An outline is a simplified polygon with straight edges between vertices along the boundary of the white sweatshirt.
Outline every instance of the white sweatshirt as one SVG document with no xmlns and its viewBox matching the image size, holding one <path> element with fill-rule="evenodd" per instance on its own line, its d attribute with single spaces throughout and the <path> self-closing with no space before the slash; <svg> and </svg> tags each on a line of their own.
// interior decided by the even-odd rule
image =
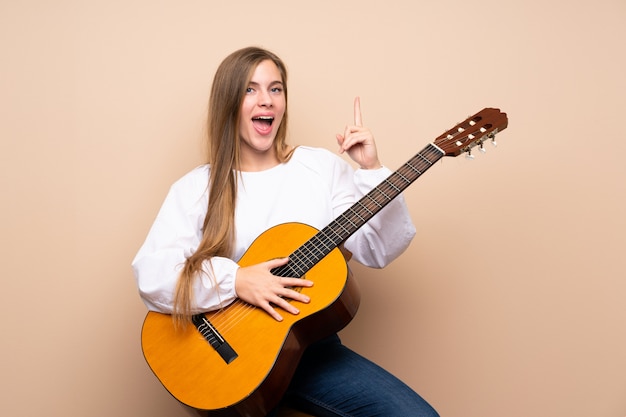
<svg viewBox="0 0 626 417">
<path fill-rule="evenodd" d="M 385 167 L 375 170 L 354 170 L 345 160 L 325 149 L 299 146 L 288 162 L 262 172 L 241 172 L 235 216 L 236 232 L 235 252 L 230 258 L 216 257 L 211 259 L 212 269 L 206 264 L 200 279 L 196 280 L 194 305 L 197 311 L 210 311 L 227 305 L 237 298 L 235 280 L 239 260 L 257 236 L 274 225 L 290 222 L 304 223 L 321 230 L 392 173 Z M 207 209 L 209 166 L 203 165 L 191 171 L 173 184 L 144 243 L 132 263 L 140 294 L 148 309 L 170 314 L 172 310 L 175 289 L 180 271 L 187 257 L 194 253 L 202 238 L 202 228 Z M 349 238 L 343 246 L 353 254 L 352 259 L 369 267 L 382 268 L 401 254 L 408 246 L 415 234 L 415 230 L 402 195 L 392 201 Z M 208 272 L 213 272 L 218 285 L 216 290 Z"/>
</svg>

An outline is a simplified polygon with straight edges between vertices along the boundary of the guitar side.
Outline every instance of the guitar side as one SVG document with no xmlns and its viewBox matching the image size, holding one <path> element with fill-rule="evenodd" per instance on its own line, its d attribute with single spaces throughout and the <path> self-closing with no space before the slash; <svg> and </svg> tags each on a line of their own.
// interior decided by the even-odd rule
<svg viewBox="0 0 626 417">
<path fill-rule="evenodd" d="M 221 310 L 204 314 L 238 356 L 228 364 L 197 330 L 195 326 L 190 325 L 183 329 L 175 329 L 169 315 L 153 312 L 147 314 L 142 330 L 142 349 L 149 366 L 167 390 L 182 403 L 197 409 L 214 410 L 234 409 L 243 415 L 264 415 L 276 405 L 285 391 L 304 349 L 313 342 L 340 330 L 351 321 L 357 311 L 360 299 L 354 280 L 350 279 L 345 259 L 339 249 L 335 249 L 306 273 L 306 278 L 314 282 L 313 287 L 300 289 L 312 298 L 310 304 L 297 303 L 301 314 L 295 315 L 283 313 L 283 322 L 277 322 L 262 310 L 238 300 Z M 241 266 L 248 266 L 274 258 L 287 256 L 318 231 L 314 228 L 300 223 L 290 223 L 272 227 L 257 238 L 239 262 Z"/>
</svg>

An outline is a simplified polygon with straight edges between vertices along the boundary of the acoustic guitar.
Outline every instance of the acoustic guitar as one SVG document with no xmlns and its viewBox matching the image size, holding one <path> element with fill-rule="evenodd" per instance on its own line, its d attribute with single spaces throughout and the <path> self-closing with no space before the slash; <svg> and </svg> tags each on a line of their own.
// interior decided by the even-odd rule
<svg viewBox="0 0 626 417">
<path fill-rule="evenodd" d="M 495 142 L 495 134 L 508 127 L 507 115 L 494 108 L 485 108 L 439 136 L 322 230 L 300 223 L 281 224 L 266 231 L 255 240 L 238 263 L 243 267 L 280 257 L 290 257 L 288 263 L 271 271 L 277 276 L 304 277 L 316 283 L 311 288 L 297 288 L 311 297 L 310 304 L 298 303 L 299 315 L 284 314 L 284 321 L 277 322 L 261 309 L 238 300 L 221 309 L 193 316 L 193 324 L 182 330 L 173 326 L 171 316 L 155 312 L 148 312 L 143 325 L 141 340 L 143 353 L 151 369 L 166 389 L 180 402 L 196 409 L 209 410 L 209 415 L 264 416 L 277 405 L 286 390 L 304 350 L 311 344 L 344 328 L 356 314 L 360 299 L 358 289 L 350 274 L 340 247 L 343 242 L 411 184 L 443 156 L 471 155 L 472 149 L 489 141 Z"/>
</svg>

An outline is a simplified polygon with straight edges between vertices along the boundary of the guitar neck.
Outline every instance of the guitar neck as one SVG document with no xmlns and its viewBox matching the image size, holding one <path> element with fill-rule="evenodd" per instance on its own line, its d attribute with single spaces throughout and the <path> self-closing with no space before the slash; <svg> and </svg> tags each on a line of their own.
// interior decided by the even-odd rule
<svg viewBox="0 0 626 417">
<path fill-rule="evenodd" d="M 364 196 L 352 206 L 312 237 L 289 256 L 290 260 L 287 264 L 272 270 L 273 274 L 279 276 L 301 277 L 329 253 L 341 244 L 418 178 L 437 161 L 445 155 L 444 151 L 433 144 L 429 144 L 421 151 Z"/>
</svg>

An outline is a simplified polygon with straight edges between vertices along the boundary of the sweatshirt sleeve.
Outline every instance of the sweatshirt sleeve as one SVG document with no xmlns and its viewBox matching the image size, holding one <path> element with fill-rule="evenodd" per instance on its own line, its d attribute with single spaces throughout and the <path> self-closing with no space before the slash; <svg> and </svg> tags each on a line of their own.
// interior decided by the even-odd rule
<svg viewBox="0 0 626 417">
<path fill-rule="evenodd" d="M 206 186 L 207 182 L 206 170 L 198 168 L 175 183 L 170 189 L 150 230 L 146 239 L 131 263 L 141 297 L 149 310 L 170 314 L 172 311 L 176 286 L 180 272 L 187 258 L 192 255 L 200 244 L 202 230 L 207 204 Z M 236 298 L 234 283 L 238 265 L 228 258 L 215 257 L 205 263 L 202 274 L 195 282 L 194 290 L 195 300 L 194 306 L 200 311 L 214 310 L 230 303 Z"/>
<path fill-rule="evenodd" d="M 369 267 L 382 268 L 386 266 L 403 253 L 408 247 L 416 233 L 416 229 L 412 222 L 404 197 L 400 194 L 376 214 L 362 227 L 347 240 L 344 245 L 353 254 L 353 259 Z M 389 176 L 391 172 L 388 168 L 384 167 L 375 170 L 357 169 L 354 174 L 354 183 L 356 187 L 357 200 L 370 191 Z"/>
</svg>

